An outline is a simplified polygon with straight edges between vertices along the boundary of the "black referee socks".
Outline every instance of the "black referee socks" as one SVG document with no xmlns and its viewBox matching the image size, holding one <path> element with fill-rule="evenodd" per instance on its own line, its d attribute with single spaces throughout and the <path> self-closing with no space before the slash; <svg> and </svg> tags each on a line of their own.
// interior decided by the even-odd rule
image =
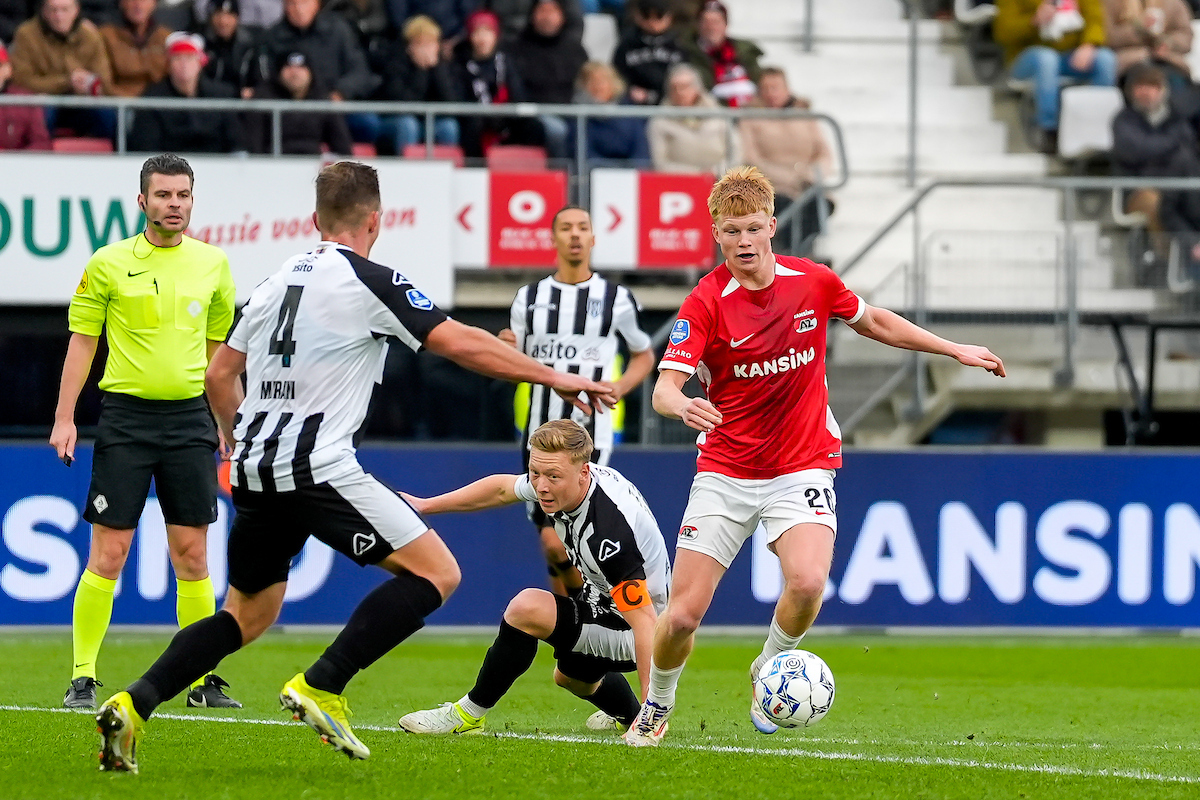
<svg viewBox="0 0 1200 800">
<path fill-rule="evenodd" d="M 305 673 L 305 681 L 313 688 L 340 695 L 351 678 L 358 672 L 373 663 L 424 626 L 424 618 L 441 606 L 444 600 L 433 584 L 425 578 L 405 572 L 379 585 L 366 596 L 355 609 L 346 625 L 326 651 Z"/>
<path fill-rule="evenodd" d="M 603 712 L 616 719 L 628 729 L 640 710 L 641 704 L 625 677 L 621 673 L 610 672 L 605 675 L 597 689 L 593 694 L 585 698 Z"/>
<path fill-rule="evenodd" d="M 240 649 L 243 643 L 242 632 L 235 618 L 228 611 L 222 610 L 211 616 L 200 620 L 179 631 L 173 638 L 169 646 L 144 675 L 127 689 L 132 699 L 134 708 L 143 720 L 148 719 L 158 705 L 180 693 L 198 679 L 215 669 L 222 659 Z"/>
<path fill-rule="evenodd" d="M 494 707 L 520 676 L 532 666 L 538 648 L 538 639 L 502 621 L 496 639 L 487 652 L 474 686 L 468 693 L 469 700 L 485 709 Z"/>
</svg>

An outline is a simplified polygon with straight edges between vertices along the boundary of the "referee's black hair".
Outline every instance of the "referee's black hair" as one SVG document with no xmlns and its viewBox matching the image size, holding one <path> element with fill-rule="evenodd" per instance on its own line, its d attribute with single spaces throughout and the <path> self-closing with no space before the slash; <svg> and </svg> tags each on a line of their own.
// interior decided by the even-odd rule
<svg viewBox="0 0 1200 800">
<path fill-rule="evenodd" d="M 194 185 L 194 173 L 188 162 L 183 158 L 173 153 L 164 153 L 159 155 L 153 156 L 145 161 L 140 172 L 140 191 L 143 195 L 148 192 L 150 179 L 153 174 L 157 174 L 167 176 L 188 175 L 190 185 Z"/>
<path fill-rule="evenodd" d="M 591 215 L 589 210 L 579 205 L 573 204 L 568 204 L 557 211 L 552 219 L 551 230 L 556 228 L 558 218 L 563 213 L 570 210 L 579 210 L 584 212 L 588 215 L 590 223 Z"/>
</svg>

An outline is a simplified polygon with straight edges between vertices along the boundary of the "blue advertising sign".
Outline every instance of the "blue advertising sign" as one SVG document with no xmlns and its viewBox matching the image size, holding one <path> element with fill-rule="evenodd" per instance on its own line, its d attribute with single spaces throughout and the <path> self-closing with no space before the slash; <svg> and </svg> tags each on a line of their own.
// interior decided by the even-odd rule
<svg viewBox="0 0 1200 800">
<path fill-rule="evenodd" d="M 949 452 L 931 449 L 905 452 L 848 452 L 837 480 L 839 535 L 820 623 L 846 625 L 1056 625 L 1200 627 L 1195 581 L 1200 560 L 1200 502 L 1195 483 L 1200 456 L 1126 451 L 1082 454 L 1006 451 Z M 0 624 L 68 624 L 74 588 L 87 557 L 89 533 L 79 514 L 90 472 L 90 449 L 80 446 L 74 467 L 65 468 L 44 445 L 0 445 Z M 458 557 L 464 577 L 458 592 L 430 620 L 431 624 L 496 624 L 508 600 L 524 587 L 545 585 L 545 569 L 536 537 L 520 506 L 469 515 L 450 515 L 429 520 Z M 520 456 L 513 448 L 368 446 L 359 451 L 363 465 L 388 484 L 422 496 L 442 492 L 488 474 L 520 469 Z M 386 576 L 380 569 L 362 569 L 313 540 L 294 563 L 281 623 L 343 623 L 360 598 Z M 161 513 L 153 496 L 142 518 L 114 606 L 114 623 L 172 624 L 175 620 L 174 588 Z M 714 624 L 766 624 L 781 584 L 778 564 L 757 533 L 730 567 L 705 621 Z M 673 550 L 695 463 L 693 451 L 618 449 L 612 464 L 642 489 Z M 233 514 L 227 497 L 221 500 L 219 521 L 210 528 L 209 566 L 219 595 L 225 592 L 224 540 Z"/>
</svg>

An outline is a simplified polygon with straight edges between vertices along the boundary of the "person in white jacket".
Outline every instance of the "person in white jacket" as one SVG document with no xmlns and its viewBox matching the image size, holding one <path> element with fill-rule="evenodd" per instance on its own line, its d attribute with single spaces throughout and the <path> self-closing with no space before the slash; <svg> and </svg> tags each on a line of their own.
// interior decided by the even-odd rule
<svg viewBox="0 0 1200 800">
<path fill-rule="evenodd" d="M 664 116 L 652 119 L 647 130 L 654 169 L 661 172 L 686 173 L 720 173 L 729 165 L 741 162 L 741 144 L 737 129 L 732 120 L 719 117 L 703 117 L 685 118 Z M 666 81 L 664 106 L 718 108 L 719 104 L 705 89 L 700 75 L 692 65 L 682 63 L 671 67 Z"/>
</svg>

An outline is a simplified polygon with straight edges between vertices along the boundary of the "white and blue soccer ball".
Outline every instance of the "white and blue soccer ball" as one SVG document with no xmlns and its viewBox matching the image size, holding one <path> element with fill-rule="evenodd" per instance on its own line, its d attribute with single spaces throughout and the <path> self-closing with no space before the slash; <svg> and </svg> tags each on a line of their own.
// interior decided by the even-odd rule
<svg viewBox="0 0 1200 800">
<path fill-rule="evenodd" d="M 761 667 L 754 683 L 754 700 L 767 718 L 779 726 L 788 728 L 805 727 L 816 724 L 828 713 L 834 700 L 835 686 L 832 672 L 823 660 L 813 653 L 801 649 L 780 652 Z"/>
</svg>

